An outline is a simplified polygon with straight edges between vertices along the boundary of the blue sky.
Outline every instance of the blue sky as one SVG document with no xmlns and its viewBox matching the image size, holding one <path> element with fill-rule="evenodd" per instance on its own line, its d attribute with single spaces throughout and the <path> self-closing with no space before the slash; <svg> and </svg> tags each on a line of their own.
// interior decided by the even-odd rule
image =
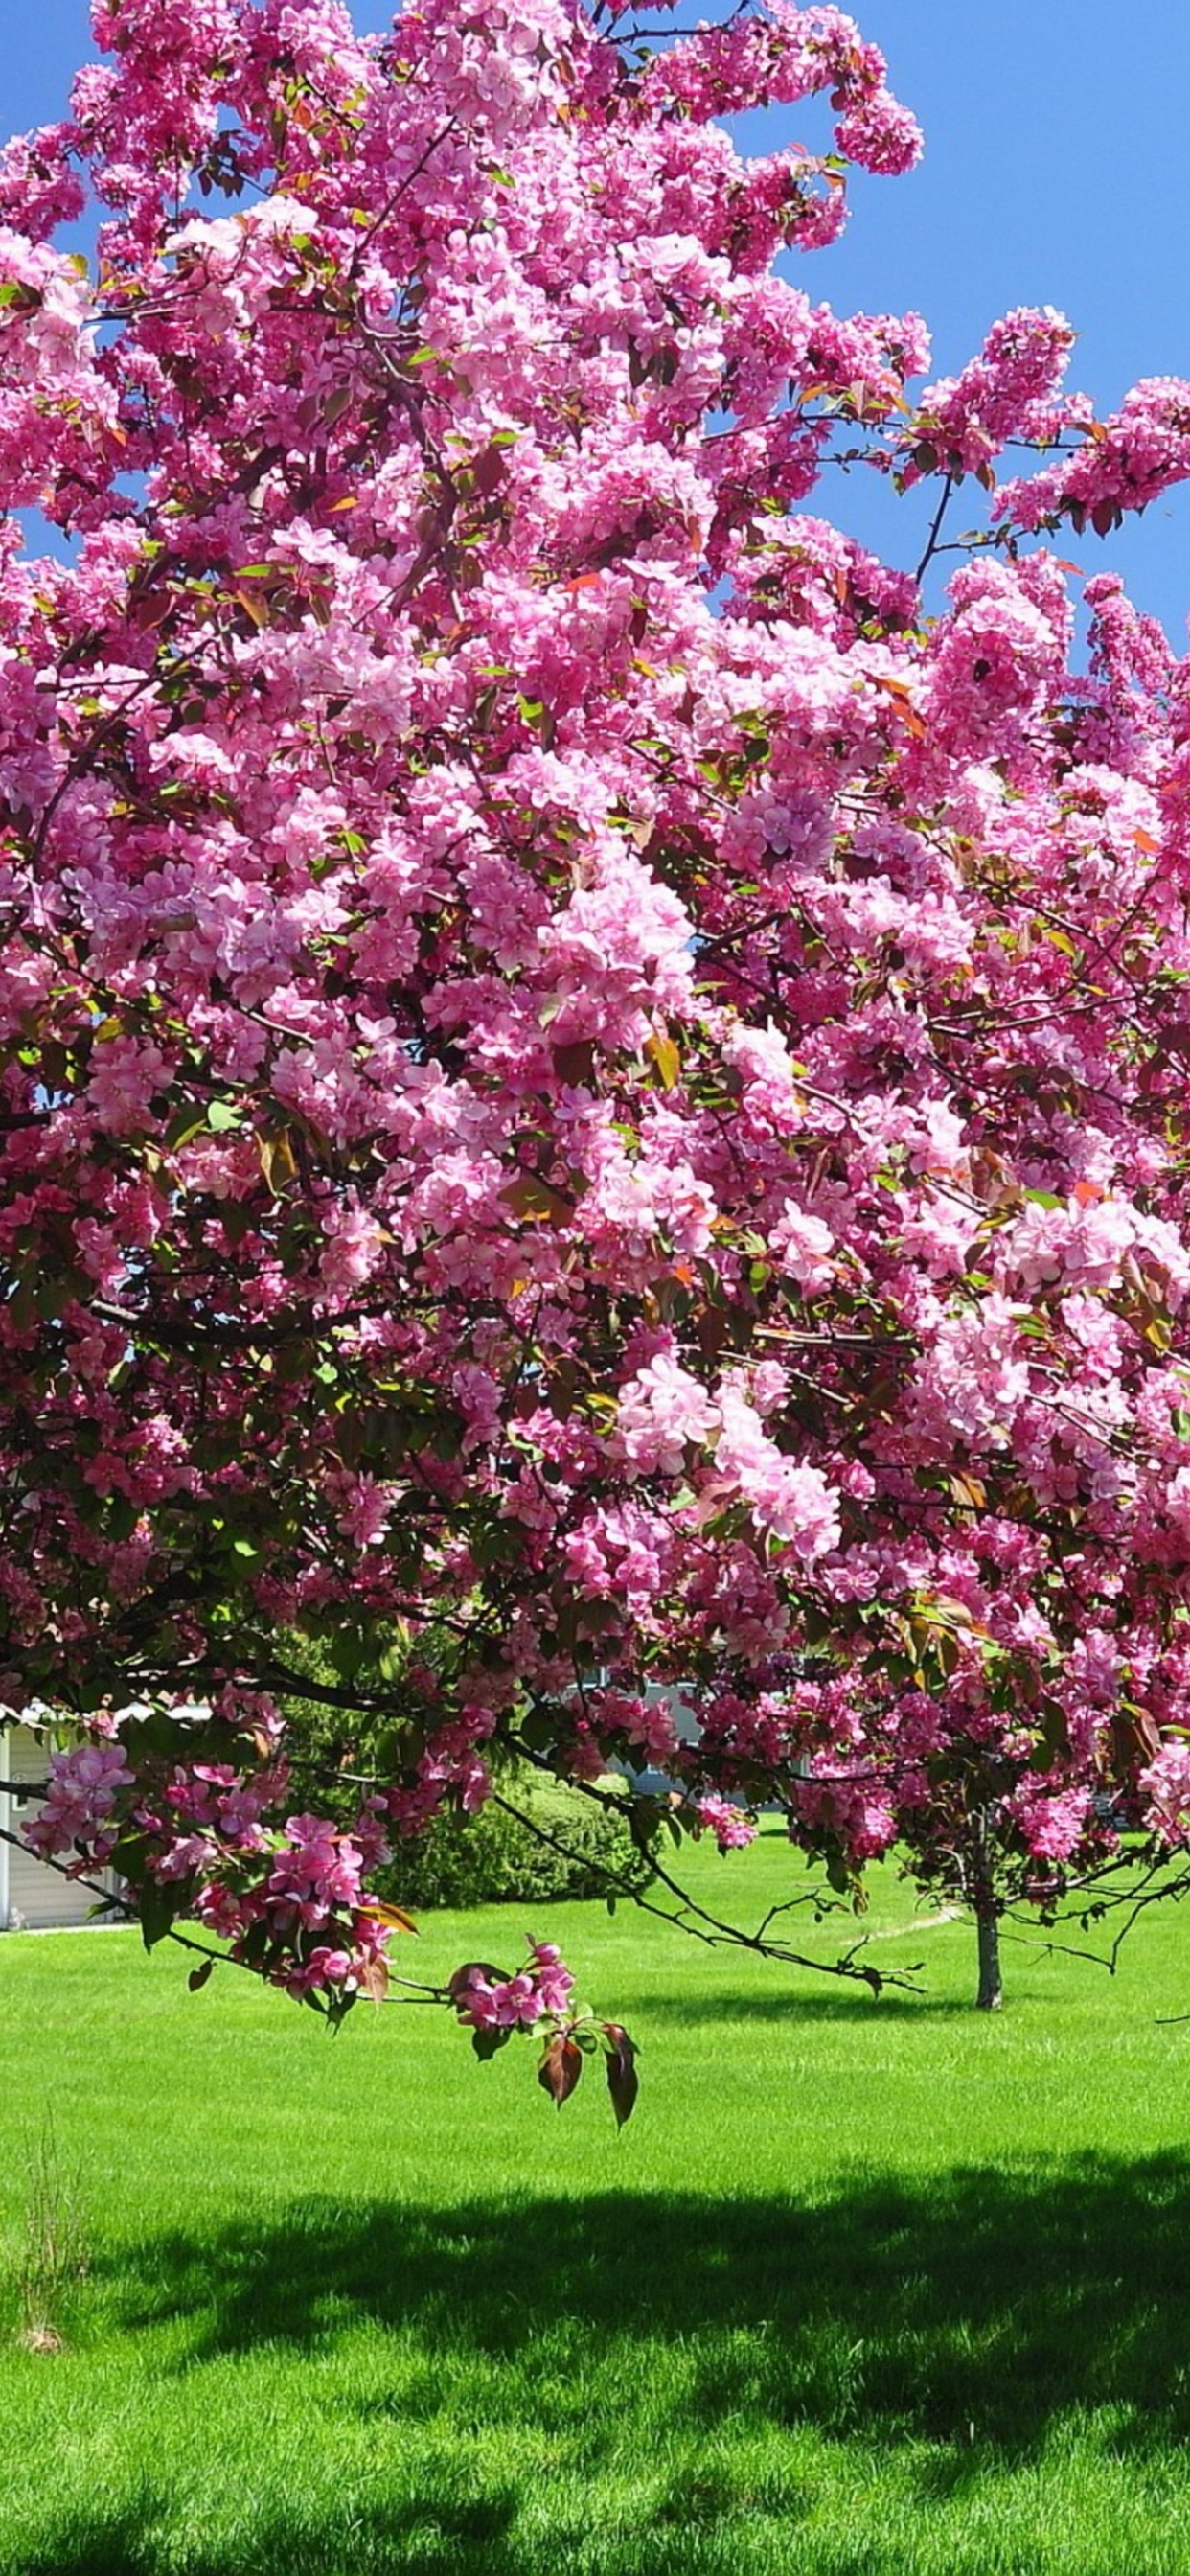
<svg viewBox="0 0 1190 2576">
<path fill-rule="evenodd" d="M 891 83 L 924 123 L 927 149 L 921 168 L 905 180 L 854 179 L 852 223 L 841 245 L 794 267 L 798 282 L 843 310 L 922 310 L 932 327 L 938 372 L 961 365 L 996 315 L 1017 303 L 1049 303 L 1064 310 L 1080 334 L 1071 373 L 1104 413 L 1144 374 L 1190 375 L 1190 6 L 1183 0 L 947 0 L 854 0 L 861 29 L 889 55 Z M 64 112 L 71 71 L 88 46 L 86 0 L 8 0 L 0 74 L 0 130 L 18 130 Z M 1161 617 L 1174 643 L 1185 647 L 1190 606 L 1190 485 L 1102 544 L 1088 535 L 1070 549 L 1085 570 L 1119 569 L 1141 604 Z M 897 560 L 912 560 L 923 503 L 896 505 L 853 475 L 823 496 L 822 507 Z M 794 138 L 813 149 L 825 133 L 822 110 L 817 103 L 743 120 L 740 138 L 748 149 L 770 150 Z M 382 12 L 355 0 L 359 25 L 382 24 Z M 957 505 L 957 525 L 977 516 L 964 491 Z M 698 0 L 681 17 L 718 12 Z"/>
</svg>

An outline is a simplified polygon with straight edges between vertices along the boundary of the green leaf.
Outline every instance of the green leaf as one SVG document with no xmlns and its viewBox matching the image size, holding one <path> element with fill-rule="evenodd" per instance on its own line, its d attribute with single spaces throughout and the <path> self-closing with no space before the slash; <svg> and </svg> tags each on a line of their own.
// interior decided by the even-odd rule
<svg viewBox="0 0 1190 2576">
<path fill-rule="evenodd" d="M 328 1649 L 330 1662 L 337 1677 L 345 1681 L 355 1681 L 367 1658 L 369 1639 L 360 1629 L 345 1627 L 337 1631 L 330 1641 Z"/>
<path fill-rule="evenodd" d="M 207 1131 L 206 1112 L 188 1107 L 177 1113 L 166 1129 L 164 1142 L 169 1150 L 177 1150 L 189 1143 L 198 1135 Z"/>
<path fill-rule="evenodd" d="M 507 2026 L 487 2029 L 474 2029 L 472 2033 L 472 2046 L 477 2059 L 488 2062 L 511 2038 L 511 2031 Z"/>
<path fill-rule="evenodd" d="M 142 1829 L 130 1830 L 118 1838 L 111 1855 L 111 1865 L 118 1876 L 134 1887 L 139 1884 L 143 1872 L 146 1835 Z"/>
<path fill-rule="evenodd" d="M 150 1950 L 166 1937 L 173 1925 L 176 1899 L 176 1889 L 162 1887 L 148 1879 L 141 1890 L 139 1913 L 142 1937 L 146 1950 Z"/>
<path fill-rule="evenodd" d="M 212 1132 L 218 1134 L 231 1132 L 241 1125 L 243 1114 L 240 1108 L 230 1102 L 218 1100 L 211 1103 L 207 1112 L 207 1125 Z"/>
</svg>

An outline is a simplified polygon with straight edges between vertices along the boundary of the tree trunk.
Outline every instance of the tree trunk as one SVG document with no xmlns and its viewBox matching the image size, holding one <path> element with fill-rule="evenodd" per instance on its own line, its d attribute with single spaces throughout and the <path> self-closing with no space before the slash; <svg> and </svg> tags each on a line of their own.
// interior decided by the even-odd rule
<svg viewBox="0 0 1190 2576">
<path fill-rule="evenodd" d="M 1003 1992 L 999 1950 L 998 1914 L 993 1903 L 976 1908 L 979 1977 L 976 2002 L 979 2009 L 991 2011 L 1002 2008 Z"/>
<path fill-rule="evenodd" d="M 990 2011 L 1000 2009 L 1004 2000 L 999 1948 L 999 1909 L 996 1899 L 994 1876 L 989 1847 L 986 1814 L 979 1812 L 973 1817 L 970 1847 L 970 1899 L 976 1922 L 978 1954 L 978 1972 L 977 2009 Z"/>
</svg>

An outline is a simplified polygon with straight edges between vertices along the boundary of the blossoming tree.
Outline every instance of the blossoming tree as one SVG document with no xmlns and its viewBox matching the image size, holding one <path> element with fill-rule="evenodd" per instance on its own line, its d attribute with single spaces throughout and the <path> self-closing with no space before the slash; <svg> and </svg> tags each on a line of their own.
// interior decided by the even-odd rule
<svg viewBox="0 0 1190 2576">
<path fill-rule="evenodd" d="M 593 1786 L 614 1760 L 661 1762 L 686 1788 L 682 1818 L 731 1844 L 768 1800 L 841 1886 L 901 1834 L 926 1878 L 955 1875 L 992 1923 L 1004 1880 L 1041 1897 L 1111 1840 L 1111 1801 L 1173 1843 L 1190 1818 L 1190 1450 L 1185 1062 L 1190 1052 L 1190 686 L 1112 575 L 1089 579 L 1090 667 L 1073 667 L 1070 528 L 1101 533 L 1190 469 L 1190 385 L 1149 380 L 1106 422 L 1063 386 L 1072 333 L 1051 310 L 1011 313 L 959 376 L 925 385 L 929 339 L 916 314 L 838 317 L 774 264 L 827 246 L 844 220 L 848 162 L 895 176 L 920 140 L 849 18 L 784 0 L 671 36 L 562 0 L 411 0 L 388 35 L 362 42 L 336 0 L 93 0 L 102 62 L 79 73 L 70 121 L 11 143 L 0 165 L 0 1497 L 0 1695 L 78 1721 L 31 1839 L 77 1872 L 114 1861 L 149 1937 L 221 1938 L 236 1959 L 332 2013 L 384 1988 L 395 1913 L 368 1900 L 369 1871 L 446 1800 L 478 1805 L 501 1748 Z M 484 2050 L 535 2026 L 555 2100 L 598 2046 L 623 2117 L 636 2083 L 621 2027 L 576 2019 L 568 1971 L 541 1945 L 518 1976 L 469 1962 L 447 1994 Z M 278 1714 L 294 1688 L 387 1724 L 353 1831 L 326 1822 Z M 841 454 L 928 498 L 933 530 L 917 575 L 886 568 L 830 523 L 830 473 Z M 718 117 L 828 92 L 835 149 L 742 160 Z M 954 489 L 975 482 L 987 511 L 934 617 L 921 597 Z M 53 247 L 88 187 L 102 211 L 96 263 Z M 664 1692 L 680 1684 L 701 1728 L 680 1747 Z M 307 1637 L 335 1678 L 312 1685 L 285 1641 Z M 39 554 L 22 508 L 71 541 Z"/>
</svg>

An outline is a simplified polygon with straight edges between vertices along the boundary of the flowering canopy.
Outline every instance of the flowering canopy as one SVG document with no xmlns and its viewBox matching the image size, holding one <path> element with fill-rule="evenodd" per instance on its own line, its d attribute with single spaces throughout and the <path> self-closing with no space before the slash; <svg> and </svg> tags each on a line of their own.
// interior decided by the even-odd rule
<svg viewBox="0 0 1190 2576">
<path fill-rule="evenodd" d="M 0 1342 L 0 1692 L 87 1718 L 34 1834 L 75 1868 L 115 1858 L 153 1935 L 188 1914 L 269 1977 L 330 2007 L 380 1987 L 391 1922 L 364 1894 L 377 1859 L 446 1800 L 481 1803 L 499 1745 L 591 1782 L 614 1760 L 664 1762 L 725 1846 L 765 1798 L 844 1875 L 901 1834 L 950 1847 L 977 1782 L 1032 1887 L 1103 1836 L 1105 1779 L 1171 1840 L 1190 1825 L 1190 1228 L 1185 1217 L 1190 681 L 1111 574 L 1090 579 L 1091 667 L 1072 670 L 1072 566 L 1023 534 L 1111 526 L 1190 468 L 1190 385 L 1150 379 L 1104 424 L 1062 383 L 1073 334 L 1051 310 L 1011 313 L 959 375 L 908 393 L 930 352 L 917 314 L 839 317 L 773 266 L 838 234 L 849 162 L 894 175 L 915 160 L 919 134 L 848 17 L 785 0 L 647 43 L 604 0 L 411 0 L 385 38 L 359 41 L 339 0 L 93 0 L 103 62 L 79 73 L 69 122 L 15 141 L 0 161 Z M 975 475 L 989 498 L 941 613 L 811 507 L 841 453 L 938 500 Z M 388 1718 L 387 1762 L 350 1833 L 305 1810 L 277 1716 L 303 1636 L 331 1657 L 323 1696 Z M 452 1998 L 479 2037 L 547 2016 L 555 2099 L 570 2089 L 567 1971 L 540 1945 L 520 1979 L 472 1964 Z M 717 116 L 829 92 L 835 149 L 741 159 Z M 97 269 L 51 240 L 82 203 L 81 173 L 103 210 Z M 73 543 L 31 556 L 14 512 L 31 506 Z M 702 1732 L 681 1748 L 656 1685 L 682 1685 Z M 998 486 L 999 459 L 1024 445 L 1042 455 Z M 623 2098 L 626 2041 L 603 2035 Z"/>
</svg>

